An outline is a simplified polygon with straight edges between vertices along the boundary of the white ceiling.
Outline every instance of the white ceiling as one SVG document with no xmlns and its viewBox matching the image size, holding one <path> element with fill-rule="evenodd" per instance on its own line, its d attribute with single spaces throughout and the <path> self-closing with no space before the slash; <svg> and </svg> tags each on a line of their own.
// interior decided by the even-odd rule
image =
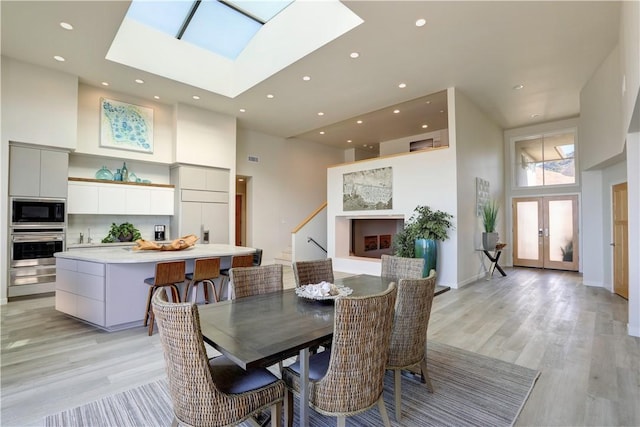
<svg viewBox="0 0 640 427">
<path fill-rule="evenodd" d="M 233 99 L 105 60 L 105 56 L 128 8 L 129 1 L 2 1 L 2 55 L 76 75 L 82 83 L 97 86 L 108 80 L 110 90 L 131 94 L 155 102 L 190 104 L 238 117 L 239 126 L 283 137 L 299 137 L 344 148 L 366 144 L 376 148 L 379 141 L 417 134 L 447 126 L 434 101 L 443 102 L 436 93 L 455 86 L 504 129 L 529 125 L 579 115 L 579 91 L 618 42 L 620 3 L 587 1 L 497 2 L 471 1 L 343 1 L 365 22 L 343 36 L 329 43 Z M 71 23 L 75 30 L 67 31 L 58 26 L 61 21 Z M 427 19 L 424 28 L 413 25 L 418 18 Z M 54 61 L 54 54 L 66 57 L 64 62 Z M 184 63 L 185 68 L 198 68 L 198 63 Z M 349 53 L 360 52 L 360 58 L 350 59 Z M 416 129 L 417 121 L 430 127 Z M 512 88 L 519 84 L 525 85 L 520 91 Z M 312 78 L 308 82 L 301 80 L 306 74 Z M 144 79 L 144 84 L 134 83 L 137 78 Z M 360 126 L 355 122 L 360 118 L 366 119 Z M 399 83 L 406 83 L 407 87 L 400 90 Z M 392 114 L 394 107 L 401 113 Z M 374 129 L 372 123 L 382 124 Z"/>
</svg>

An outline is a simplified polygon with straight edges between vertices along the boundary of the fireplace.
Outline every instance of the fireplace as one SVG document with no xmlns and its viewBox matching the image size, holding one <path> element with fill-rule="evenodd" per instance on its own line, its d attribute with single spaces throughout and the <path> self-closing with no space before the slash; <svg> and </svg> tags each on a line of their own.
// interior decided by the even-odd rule
<svg viewBox="0 0 640 427">
<path fill-rule="evenodd" d="M 392 240 L 396 233 L 402 229 L 404 225 L 404 218 L 364 218 L 350 218 L 349 256 L 372 258 L 380 258 L 382 254 L 393 254 L 392 244 Z"/>
</svg>

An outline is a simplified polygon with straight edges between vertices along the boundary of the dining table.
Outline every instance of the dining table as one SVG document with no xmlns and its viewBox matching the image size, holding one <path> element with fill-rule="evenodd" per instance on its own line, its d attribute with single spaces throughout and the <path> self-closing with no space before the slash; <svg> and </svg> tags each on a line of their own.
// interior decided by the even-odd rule
<svg viewBox="0 0 640 427">
<path fill-rule="evenodd" d="M 300 364 L 299 426 L 308 426 L 309 412 L 309 386 L 308 382 L 309 362 L 309 349 L 320 345 L 333 337 L 334 301 L 309 299 L 298 296 L 293 288 L 275 292 L 199 306 L 200 325 L 204 341 L 216 349 L 243 369 L 267 367 L 294 356 L 298 356 Z M 366 296 L 382 292 L 396 279 L 363 274 L 336 279 L 334 284 L 352 289 L 351 296 Z M 443 293 L 451 288 L 443 286 L 436 286 L 436 294 Z"/>
</svg>

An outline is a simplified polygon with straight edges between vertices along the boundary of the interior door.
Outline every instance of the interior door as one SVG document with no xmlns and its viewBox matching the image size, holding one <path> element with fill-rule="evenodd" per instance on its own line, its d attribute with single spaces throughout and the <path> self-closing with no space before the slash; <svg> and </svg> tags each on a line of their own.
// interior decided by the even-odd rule
<svg viewBox="0 0 640 427">
<path fill-rule="evenodd" d="M 547 197 L 515 198 L 513 202 L 514 246 L 513 250 L 514 266 L 520 266 L 578 271 L 578 223 L 577 196 L 554 196 Z"/>
<path fill-rule="evenodd" d="M 627 192 L 627 183 L 622 183 L 613 186 L 612 192 L 613 214 L 613 274 L 614 292 L 628 300 L 628 215 Z"/>
</svg>

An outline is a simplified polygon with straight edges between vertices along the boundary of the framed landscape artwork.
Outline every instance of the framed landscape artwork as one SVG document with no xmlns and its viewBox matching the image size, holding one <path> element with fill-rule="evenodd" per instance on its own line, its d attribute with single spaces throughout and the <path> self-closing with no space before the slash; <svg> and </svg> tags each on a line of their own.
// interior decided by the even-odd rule
<svg viewBox="0 0 640 427">
<path fill-rule="evenodd" d="M 343 211 L 366 210 L 381 210 L 392 209 L 393 205 L 392 188 L 392 167 L 385 167 L 383 168 L 373 169 L 343 174 Z"/>
<path fill-rule="evenodd" d="M 100 115 L 100 147 L 115 148 L 149 153 L 153 153 L 153 109 L 145 107 L 109 99 L 105 98 L 101 98 Z"/>
</svg>

